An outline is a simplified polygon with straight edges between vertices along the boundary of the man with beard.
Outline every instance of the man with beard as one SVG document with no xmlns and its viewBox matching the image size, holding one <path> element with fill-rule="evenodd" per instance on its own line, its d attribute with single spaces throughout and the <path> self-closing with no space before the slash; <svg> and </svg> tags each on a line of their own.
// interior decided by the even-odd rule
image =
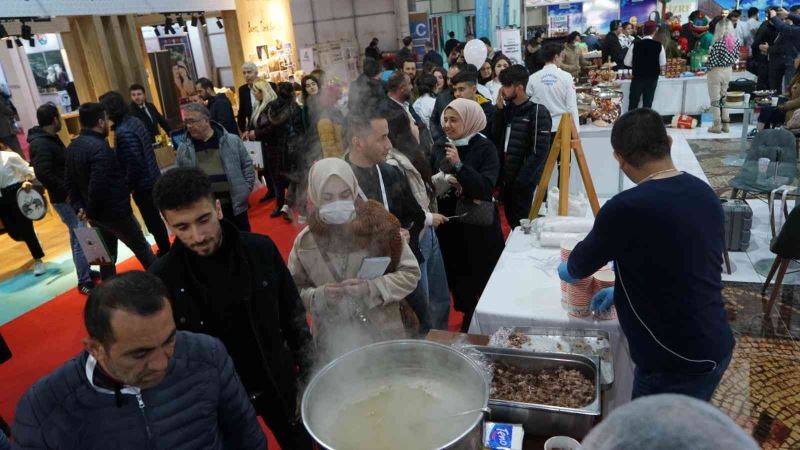
<svg viewBox="0 0 800 450">
<path fill-rule="evenodd" d="M 148 268 L 155 258 L 150 245 L 145 239 L 139 224 L 135 218 L 131 207 L 128 182 L 125 170 L 110 147 L 106 139 L 109 133 L 109 119 L 105 108 L 99 103 L 83 103 L 79 110 L 79 119 L 82 128 L 80 134 L 67 148 L 65 155 L 65 186 L 69 201 L 81 221 L 88 221 L 97 228 L 105 243 L 112 261 L 108 261 L 101 265 L 101 276 L 104 280 L 116 274 L 115 264 L 117 255 L 117 239 L 122 240 L 133 252 L 143 267 Z"/>
<path fill-rule="evenodd" d="M 275 435 L 281 447 L 288 449 L 311 449 L 311 443 L 298 414 L 298 385 L 305 381 L 311 361 L 308 353 L 311 338 L 305 317 L 305 311 L 294 282 L 275 244 L 269 237 L 240 231 L 225 219 L 220 202 L 213 196 L 211 183 L 205 173 L 195 168 L 177 168 L 169 171 L 156 183 L 153 194 L 156 204 L 176 239 L 172 249 L 152 266 L 150 271 L 163 280 L 169 293 L 178 329 L 207 334 L 220 338 L 230 352 L 235 368 L 255 409 Z"/>
<path fill-rule="evenodd" d="M 199 78 L 196 83 L 196 94 L 205 102 L 210 114 L 211 120 L 220 124 L 224 127 L 227 132 L 239 136 L 239 131 L 230 101 L 224 93 L 216 94 L 213 84 L 208 78 Z"/>
</svg>

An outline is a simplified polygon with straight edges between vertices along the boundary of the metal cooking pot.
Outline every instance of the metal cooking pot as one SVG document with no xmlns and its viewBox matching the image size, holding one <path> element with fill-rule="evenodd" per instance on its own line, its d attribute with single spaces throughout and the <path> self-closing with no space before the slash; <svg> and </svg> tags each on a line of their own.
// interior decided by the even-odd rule
<svg viewBox="0 0 800 450">
<path fill-rule="evenodd" d="M 312 378 L 303 395 L 301 408 L 304 425 L 315 440 L 322 448 L 330 450 L 351 450 L 347 449 L 334 449 L 331 443 L 331 427 L 345 405 L 353 404 L 354 398 L 386 380 L 388 385 L 399 374 L 413 377 L 414 381 L 446 383 L 447 389 L 454 388 L 466 407 L 462 410 L 482 409 L 486 410 L 489 398 L 489 387 L 484 370 L 474 361 L 462 353 L 448 346 L 421 340 L 396 340 L 376 343 L 354 350 L 339 357 L 327 365 Z M 481 448 L 484 422 L 484 412 L 475 412 L 474 419 L 455 437 L 433 449 L 419 449 L 426 450 L 450 449 L 469 450 Z M 366 442 L 359 448 L 369 448 L 370 444 Z M 441 401 L 452 402 L 451 395 Z M 414 436 L 413 430 L 409 430 L 407 435 Z"/>
</svg>

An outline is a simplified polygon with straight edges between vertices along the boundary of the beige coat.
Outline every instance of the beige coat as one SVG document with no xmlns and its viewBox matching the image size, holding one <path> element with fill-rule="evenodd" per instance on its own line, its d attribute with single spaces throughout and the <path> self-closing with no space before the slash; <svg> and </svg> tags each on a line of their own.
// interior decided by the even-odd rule
<svg viewBox="0 0 800 450">
<path fill-rule="evenodd" d="M 396 271 L 368 281 L 369 294 L 366 298 L 356 299 L 360 308 L 372 324 L 387 334 L 403 334 L 404 328 L 398 304 L 415 289 L 420 278 L 420 268 L 407 243 L 404 243 L 400 260 Z M 324 303 L 325 297 L 324 288 L 326 284 L 338 282 L 323 259 L 315 239 L 306 227 L 296 238 L 288 260 L 288 266 L 307 311 L 311 312 L 316 330 L 318 322 L 326 320 L 317 304 Z M 344 279 L 353 279 L 357 277 L 363 258 L 369 256 L 366 250 L 346 254 L 328 253 L 331 262 L 335 268 L 341 272 Z"/>
<path fill-rule="evenodd" d="M 431 200 L 420 173 L 414 166 L 407 156 L 393 148 L 390 151 L 386 161 L 387 164 L 397 167 L 405 174 L 411 188 L 413 194 L 422 209 L 426 212 L 437 212 L 435 198 Z"/>
<path fill-rule="evenodd" d="M 582 68 L 586 67 L 589 65 L 580 53 L 577 47 L 566 45 L 564 47 L 562 62 L 558 67 L 567 72 L 568 72 L 575 78 L 579 78 Z"/>
</svg>

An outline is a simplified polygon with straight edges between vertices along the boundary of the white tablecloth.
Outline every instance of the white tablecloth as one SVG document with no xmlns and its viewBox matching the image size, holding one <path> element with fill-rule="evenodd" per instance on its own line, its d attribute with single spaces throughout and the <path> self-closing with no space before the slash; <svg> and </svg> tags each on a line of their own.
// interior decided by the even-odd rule
<svg viewBox="0 0 800 450">
<path fill-rule="evenodd" d="M 607 414 L 616 407 L 629 402 L 633 383 L 633 364 L 630 358 L 627 342 L 617 320 L 599 321 L 571 317 L 562 308 L 560 302 L 561 294 L 557 268 L 560 262 L 559 249 L 534 246 L 533 235 L 524 235 L 518 227 L 508 238 L 505 249 L 481 297 L 469 329 L 469 333 L 490 335 L 503 326 L 534 326 L 557 327 L 569 329 L 597 329 L 609 332 L 614 364 L 614 382 L 611 388 L 604 392 L 603 415 Z"/>
</svg>

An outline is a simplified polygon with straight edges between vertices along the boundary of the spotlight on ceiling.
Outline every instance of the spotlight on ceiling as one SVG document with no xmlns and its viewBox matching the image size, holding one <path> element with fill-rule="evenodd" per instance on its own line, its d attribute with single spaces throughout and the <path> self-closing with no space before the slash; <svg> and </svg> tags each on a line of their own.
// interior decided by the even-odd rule
<svg viewBox="0 0 800 450">
<path fill-rule="evenodd" d="M 176 20 L 179 27 L 184 27 L 185 25 L 185 21 L 182 15 L 178 14 Z"/>
<path fill-rule="evenodd" d="M 175 34 L 175 32 L 172 28 L 173 24 L 173 19 L 167 15 L 165 15 L 165 21 L 164 26 L 165 30 L 165 34 Z"/>
<path fill-rule="evenodd" d="M 159 30 L 157 25 L 155 26 L 153 26 L 154 33 L 157 37 L 161 35 L 160 31 Z"/>
<path fill-rule="evenodd" d="M 221 29 L 223 28 L 223 24 L 220 17 L 217 17 L 216 19 L 216 23 L 219 29 Z"/>
<path fill-rule="evenodd" d="M 8 35 L 7 31 L 2 23 L 0 23 L 0 39 L 7 38 L 8 36 Z"/>
<path fill-rule="evenodd" d="M 201 26 L 205 26 L 207 25 L 205 15 L 204 13 L 201 13 L 199 18 Z"/>
<path fill-rule="evenodd" d="M 198 25 L 198 19 L 196 15 L 192 14 L 191 19 L 191 24 L 193 27 L 197 27 Z"/>
<path fill-rule="evenodd" d="M 12 49 L 14 48 L 14 44 L 13 40 L 9 38 L 9 39 L 6 40 L 6 45 L 8 49 Z"/>
<path fill-rule="evenodd" d="M 30 38 L 28 41 L 30 47 L 35 47 L 35 40 L 34 38 Z"/>
<path fill-rule="evenodd" d="M 17 36 L 14 40 L 18 48 L 23 46 L 23 44 L 19 36 Z"/>
<path fill-rule="evenodd" d="M 21 22 L 21 34 L 22 38 L 27 40 L 32 38 L 33 37 L 31 27 L 23 22 Z"/>
</svg>

